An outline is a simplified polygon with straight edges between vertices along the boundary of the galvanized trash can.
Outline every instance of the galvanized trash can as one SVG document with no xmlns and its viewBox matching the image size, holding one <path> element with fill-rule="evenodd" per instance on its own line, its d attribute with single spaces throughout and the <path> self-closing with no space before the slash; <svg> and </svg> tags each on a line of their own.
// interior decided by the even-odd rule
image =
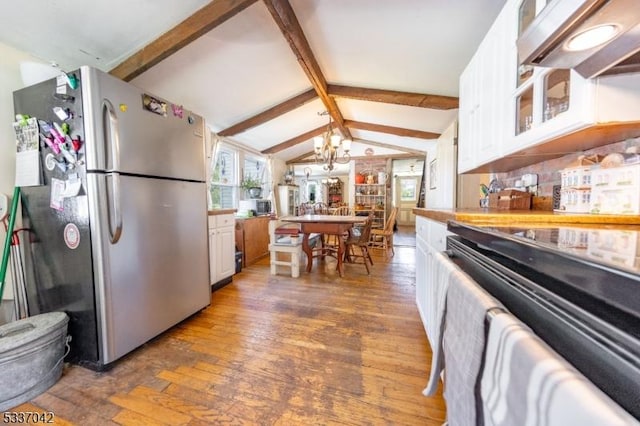
<svg viewBox="0 0 640 426">
<path fill-rule="evenodd" d="M 65 312 L 52 312 L 31 317 L 0 326 L 0 413 L 30 400 L 45 391 L 61 377 L 67 339 L 67 326 L 69 319 Z"/>
</svg>

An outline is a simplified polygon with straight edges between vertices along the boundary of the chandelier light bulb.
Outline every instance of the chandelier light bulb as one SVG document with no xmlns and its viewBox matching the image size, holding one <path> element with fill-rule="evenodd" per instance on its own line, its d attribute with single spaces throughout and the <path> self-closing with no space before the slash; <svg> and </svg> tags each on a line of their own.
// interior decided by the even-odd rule
<svg viewBox="0 0 640 426">
<path fill-rule="evenodd" d="M 329 116 L 329 120 L 326 132 L 319 136 L 314 137 L 313 140 L 314 153 L 316 158 L 316 162 L 324 162 L 323 168 L 330 171 L 334 169 L 334 163 L 339 164 L 345 164 L 349 162 L 351 157 L 350 157 L 349 153 L 351 142 L 350 140 L 342 141 L 342 135 L 334 133 L 331 124 L 331 118 L 327 110 L 323 112 L 317 114 L 322 116 L 326 115 Z M 342 154 L 339 153 L 340 147 L 342 147 Z"/>
<path fill-rule="evenodd" d="M 338 148 L 340 144 L 341 138 L 341 136 L 336 134 L 332 134 L 330 138 L 331 142 L 331 146 L 334 148 Z"/>
</svg>

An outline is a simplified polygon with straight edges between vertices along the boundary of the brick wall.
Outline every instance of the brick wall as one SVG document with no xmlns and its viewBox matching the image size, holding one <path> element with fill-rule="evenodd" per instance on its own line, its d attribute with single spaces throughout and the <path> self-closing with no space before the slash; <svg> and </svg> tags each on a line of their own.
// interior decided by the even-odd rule
<svg viewBox="0 0 640 426">
<path fill-rule="evenodd" d="M 525 174 L 532 173 L 538 175 L 538 196 L 552 196 L 554 185 L 560 185 L 560 171 L 575 160 L 581 155 L 599 154 L 604 155 L 615 152 L 622 152 L 631 147 L 637 147 L 640 151 L 640 138 L 635 138 L 577 153 L 570 154 L 556 159 L 546 161 L 505 173 L 499 173 L 495 176 L 503 183 L 505 187 L 515 187 L 515 181 Z"/>
</svg>

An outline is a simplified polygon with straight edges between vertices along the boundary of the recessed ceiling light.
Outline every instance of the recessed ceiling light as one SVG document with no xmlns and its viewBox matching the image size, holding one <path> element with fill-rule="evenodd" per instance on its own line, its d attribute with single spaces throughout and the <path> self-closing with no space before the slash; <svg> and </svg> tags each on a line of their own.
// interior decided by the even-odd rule
<svg viewBox="0 0 640 426">
<path fill-rule="evenodd" d="M 606 24 L 590 28 L 575 35 L 568 40 L 565 44 L 565 49 L 569 51 L 579 51 L 586 50 L 604 43 L 614 38 L 620 31 L 620 27 L 615 24 Z"/>
</svg>

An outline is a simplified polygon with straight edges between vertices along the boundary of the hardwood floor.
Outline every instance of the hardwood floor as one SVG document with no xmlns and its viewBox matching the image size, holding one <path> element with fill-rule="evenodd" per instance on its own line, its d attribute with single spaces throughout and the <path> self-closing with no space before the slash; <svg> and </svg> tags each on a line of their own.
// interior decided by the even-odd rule
<svg viewBox="0 0 640 426">
<path fill-rule="evenodd" d="M 367 276 L 363 265 L 346 264 L 344 278 L 339 277 L 331 260 L 314 265 L 312 273 L 293 279 L 284 275 L 270 276 L 267 258 L 245 269 L 234 277 L 233 283 L 213 293 L 211 306 L 134 351 L 105 373 L 98 373 L 76 366 L 66 366 L 62 378 L 45 393 L 11 411 L 49 411 L 54 413 L 57 424 L 97 425 L 210 424 L 303 425 L 341 424 L 350 425 L 390 424 L 407 425 L 441 425 L 446 417 L 441 393 L 428 399 L 420 394 L 427 381 L 431 354 L 415 303 L 415 272 L 414 247 L 396 247 L 396 255 L 387 262 L 375 255 L 372 275 Z"/>
</svg>

